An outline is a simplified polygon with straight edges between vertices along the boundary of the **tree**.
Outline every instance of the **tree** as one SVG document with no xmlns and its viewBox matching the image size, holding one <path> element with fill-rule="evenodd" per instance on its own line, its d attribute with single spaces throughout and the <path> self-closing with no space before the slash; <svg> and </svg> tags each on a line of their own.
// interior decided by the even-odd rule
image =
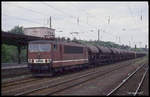
<svg viewBox="0 0 150 97">
<path fill-rule="evenodd" d="M 3 63 L 17 62 L 17 48 L 16 47 L 12 45 L 2 44 L 1 55 L 2 53 L 1 59 Z"/>
<path fill-rule="evenodd" d="M 7 32 L 18 34 L 24 34 L 24 31 L 22 26 L 19 27 L 19 26 L 20 25 L 16 26 L 12 29 L 9 31 Z"/>
<path fill-rule="evenodd" d="M 1 59 L 3 63 L 8 63 L 17 62 L 18 61 L 17 57 L 18 53 L 17 51 L 17 47 L 13 45 L 2 44 L 2 46 L 1 51 L 2 55 Z M 14 28 L 7 32 L 18 34 L 24 34 L 23 27 L 21 26 L 15 26 Z M 27 55 L 26 49 L 23 49 L 23 52 L 21 53 L 21 57 L 23 61 L 26 60 L 26 53 Z"/>
</svg>

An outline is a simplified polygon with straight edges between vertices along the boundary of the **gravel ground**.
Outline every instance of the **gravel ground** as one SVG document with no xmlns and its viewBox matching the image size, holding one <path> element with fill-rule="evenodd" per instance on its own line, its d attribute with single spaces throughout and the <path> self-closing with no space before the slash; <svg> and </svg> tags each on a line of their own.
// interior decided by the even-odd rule
<svg viewBox="0 0 150 97">
<path fill-rule="evenodd" d="M 140 89 L 139 90 L 139 95 L 136 96 L 142 96 L 140 95 L 145 96 L 149 96 L 149 71 L 148 71 L 144 80 L 142 84 Z"/>
<path fill-rule="evenodd" d="M 128 74 L 132 73 L 133 71 L 134 70 L 140 65 L 144 62 L 138 62 L 134 63 L 134 61 L 132 65 L 131 63 L 131 65 L 118 70 L 113 72 L 110 75 L 110 73 L 102 77 L 95 79 L 93 79 L 93 80 L 82 84 L 74 87 L 70 89 L 65 90 L 56 94 L 53 95 L 107 95 L 110 91 L 110 90 L 115 88 L 118 84 L 119 83 L 125 78 L 129 75 Z"/>
<path fill-rule="evenodd" d="M 1 78 L 3 79 L 17 77 L 18 76 L 30 74 L 29 70 L 27 69 L 29 68 L 18 68 L 16 69 L 5 69 L 3 70 L 2 68 L 1 73 Z"/>
<path fill-rule="evenodd" d="M 39 88 L 37 87 L 47 85 L 54 84 L 56 82 L 57 83 L 61 81 L 65 81 L 63 80 L 74 78 L 74 76 L 72 75 L 78 75 L 76 76 L 87 74 L 87 72 L 91 71 L 100 70 L 102 74 L 105 70 L 105 72 L 109 69 L 111 69 L 119 67 L 123 65 L 124 64 L 128 65 L 132 63 L 134 63 L 135 60 L 131 60 L 129 61 L 123 62 L 111 65 L 102 66 L 98 68 L 93 68 L 88 70 L 77 72 L 73 74 L 63 76 L 59 76 L 61 77 L 57 78 L 61 80 L 57 80 L 58 79 L 52 77 L 52 79 L 56 80 L 55 82 L 50 82 L 52 81 L 45 83 L 47 82 L 44 82 L 40 85 L 40 83 L 35 81 L 36 82 L 32 83 L 20 84 L 16 86 L 17 85 L 14 86 L 8 87 L 10 92 L 11 89 L 13 91 L 10 93 L 11 92 L 7 93 L 4 93 L 2 90 L 2 93 L 6 94 L 12 94 L 12 95 L 16 93 L 17 90 L 17 94 L 18 93 L 22 91 L 25 91 L 25 87 L 27 91 L 28 90 L 32 90 L 34 88 Z M 30 85 L 33 84 L 31 85 L 35 84 L 39 84 L 39 85 L 33 86 Z M 23 89 L 19 89 L 19 92 L 18 90 L 17 86 L 18 87 Z M 28 85 L 32 87 L 27 87 L 25 86 L 29 86 Z M 10 87 L 14 87 L 12 88 Z M 42 79 L 41 80 L 42 82 Z M 15 87 L 15 90 L 14 88 Z M 3 91 L 3 88 L 2 89 Z"/>
<path fill-rule="evenodd" d="M 95 79 L 93 79 L 93 80 L 82 84 L 73 88 L 60 92 L 59 95 L 105 95 L 109 92 L 112 87 L 115 87 L 118 83 L 119 81 L 120 83 L 122 79 L 126 77 L 128 73 L 130 73 L 140 65 L 141 65 L 142 62 L 143 64 L 144 59 L 140 58 L 142 59 L 136 59 L 123 62 L 114 64 L 107 65 L 98 67 L 93 70 L 100 70 L 102 72 L 106 71 L 105 72 L 109 69 L 115 68 L 120 65 L 120 66 L 129 64 L 133 64 L 131 65 L 130 65 L 121 69 L 115 71 L 111 73 L 106 74 L 106 75 L 99 78 L 99 77 Z M 68 75 L 64 76 L 60 76 L 61 80 L 60 81 L 67 78 L 71 78 L 69 76 L 72 76 L 73 74 Z M 79 72 L 77 72 L 77 73 L 81 74 L 81 73 L 81 71 Z M 88 72 L 89 71 L 93 69 L 89 69 L 88 71 L 87 69 Z M 86 70 L 84 71 L 82 71 L 82 73 L 83 72 L 87 71 Z M 45 85 L 45 83 L 42 84 Z M 75 72 L 74 75 L 75 74 L 76 74 Z M 55 77 L 54 79 L 56 79 Z M 49 84 L 51 84 L 50 82 Z M 22 86 L 21 88 L 23 88 Z M 136 62 L 137 61 L 139 62 Z M 59 80 L 58 81 L 59 83 Z"/>
<path fill-rule="evenodd" d="M 2 79 L 2 84 L 5 83 L 15 82 L 19 80 L 20 80 L 31 77 L 33 76 L 30 74 L 26 75 L 22 75 L 10 78 L 8 78 Z"/>
<path fill-rule="evenodd" d="M 143 74 L 144 74 L 146 69 L 144 69 L 148 66 L 146 65 L 148 64 L 144 65 L 144 67 L 143 67 L 138 71 L 124 83 L 119 89 L 112 94 L 113 95 L 126 95 L 124 96 L 128 95 L 132 95 L 130 96 L 134 95 L 135 92 L 143 76 Z M 138 92 L 138 94 L 142 94 L 142 92 Z"/>
</svg>

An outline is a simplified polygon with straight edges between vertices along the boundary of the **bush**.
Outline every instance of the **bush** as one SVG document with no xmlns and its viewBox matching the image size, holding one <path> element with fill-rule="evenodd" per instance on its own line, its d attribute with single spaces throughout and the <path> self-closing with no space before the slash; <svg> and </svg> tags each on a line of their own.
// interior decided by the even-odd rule
<svg viewBox="0 0 150 97">
<path fill-rule="evenodd" d="M 1 53 L 2 54 L 1 59 L 2 63 L 17 63 L 18 61 L 18 54 L 17 47 L 12 45 L 10 45 L 2 44 Z M 26 53 L 27 55 L 26 49 L 21 49 L 21 60 L 22 62 L 26 62 L 27 58 L 26 60 Z"/>
</svg>

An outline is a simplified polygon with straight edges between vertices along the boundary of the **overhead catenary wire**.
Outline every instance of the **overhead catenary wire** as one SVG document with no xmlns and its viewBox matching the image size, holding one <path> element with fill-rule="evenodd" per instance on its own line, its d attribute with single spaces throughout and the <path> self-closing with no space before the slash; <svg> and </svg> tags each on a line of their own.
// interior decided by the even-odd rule
<svg viewBox="0 0 150 97">
<path fill-rule="evenodd" d="M 42 4 L 48 5 L 46 6 L 54 9 L 60 12 L 64 15 L 71 18 L 76 19 L 78 20 L 78 24 L 79 24 L 79 17 L 76 17 L 69 14 L 68 16 L 67 13 L 59 9 L 54 7 L 51 5 L 44 3 Z M 80 26 L 82 26 L 88 28 L 90 26 L 87 27 L 86 25 L 82 25 L 80 22 Z M 71 22 L 74 24 L 76 23 Z M 70 20 L 69 22 L 71 23 Z M 81 21 L 81 20 L 80 19 L 80 21 Z"/>
<path fill-rule="evenodd" d="M 21 8 L 29 11 L 32 12 L 36 13 L 43 16 L 44 15 L 49 16 L 49 14 L 42 13 L 38 11 L 32 10 L 34 9 L 26 8 L 24 7 L 19 5 L 15 5 L 15 7 Z"/>
<path fill-rule="evenodd" d="M 112 33 L 108 32 L 107 33 L 104 29 L 102 32 L 102 33 L 106 34 L 110 34 L 109 35 L 113 37 L 114 36 L 116 37 L 117 36 Z M 88 24 L 88 16 L 87 18 L 87 25 L 94 27 L 93 26 L 95 27 L 93 28 L 100 29 L 96 27 L 96 26 Z M 108 20 L 108 24 L 110 24 L 110 16 L 107 17 L 109 17 Z M 85 11 L 87 15 L 88 13 L 86 11 L 81 9 L 84 13 Z M 96 16 L 92 16 L 95 17 L 96 19 Z M 93 22 L 92 24 L 94 24 Z M 81 20 L 80 19 L 80 21 L 81 21 Z M 112 35 L 113 35 L 113 36 L 112 36 Z"/>
<path fill-rule="evenodd" d="M 64 15 L 71 18 L 76 19 L 78 19 L 80 17 L 74 16 L 63 11 L 57 8 L 56 8 L 53 6 L 46 3 L 41 3 L 45 5 L 46 5 L 46 6 L 54 9 L 60 12 Z M 80 26 L 84 26 L 86 25 L 82 25 Z M 80 19 L 80 21 L 81 21 L 81 20 Z M 88 25 L 89 25 L 89 24 L 88 23 Z M 90 24 L 90 26 L 91 26 L 91 25 Z M 94 27 L 95 27 L 95 26 L 94 25 Z"/>
<path fill-rule="evenodd" d="M 30 12 L 38 14 L 42 16 L 44 16 L 46 15 L 48 18 L 49 14 L 42 13 L 38 11 L 34 10 L 33 9 L 24 7 L 19 5 L 15 5 L 14 7 L 20 8 L 26 10 L 26 11 L 30 11 Z M 39 20 L 43 20 L 42 18 L 33 18 Z M 44 18 L 44 22 L 43 24 L 45 27 L 45 16 Z M 12 5 L 14 4 L 9 4 Z M 30 14 L 29 13 L 29 15 L 30 15 Z"/>
<path fill-rule="evenodd" d="M 65 12 L 61 10 L 50 5 L 46 3 L 42 3 L 46 5 L 47 5 L 47 6 L 52 8 L 66 15 L 67 13 L 67 17 L 69 14 L 69 17 L 74 18 L 80 19 L 79 18 L 80 17 L 76 17 Z M 43 14 L 44 13 L 42 13 L 38 11 L 32 10 L 34 9 L 26 8 L 18 5 L 15 7 L 21 8 L 27 10 L 31 12 L 33 12 L 37 14 L 43 15 Z M 85 24 L 84 27 L 86 27 Z M 45 15 L 46 15 L 48 14 L 44 14 Z M 79 25 L 79 20 L 78 23 Z M 83 26 L 82 24 L 81 26 Z M 82 20 L 80 20 L 80 21 L 81 21 Z M 88 26 L 89 26 L 89 25 L 88 24 Z M 95 26 L 95 28 L 96 28 L 96 27 Z"/>
<path fill-rule="evenodd" d="M 40 12 L 29 8 L 26 8 L 18 5 L 17 6 L 14 6 L 19 8 L 24 9 L 31 12 L 38 14 L 43 15 L 43 13 Z M 16 17 L 16 16 L 9 16 L 9 15 L 5 15 L 10 17 L 12 17 L 20 20 L 22 20 L 27 22 L 27 21 L 31 23 L 35 23 L 36 24 L 40 22 L 36 22 L 32 20 L 26 19 L 25 18 Z M 66 13 L 67 12 L 61 11 L 60 9 L 54 7 L 48 4 L 46 4 L 48 6 L 68 16 L 69 15 L 70 18 L 76 18 L 76 17 Z M 88 25 L 81 25 L 81 23 L 80 23 L 80 26 L 83 26 L 88 28 L 89 27 L 89 24 Z M 78 20 L 78 24 L 79 24 L 79 17 L 77 17 Z M 97 29 L 97 27 L 94 26 L 94 28 L 96 28 Z M 47 15 L 47 14 L 44 14 L 44 15 Z M 104 32 L 101 32 L 104 33 Z M 81 20 L 80 21 L 81 22 Z M 69 22 L 71 22 L 69 21 Z M 44 3 L 45 4 L 45 3 Z M 90 25 L 91 26 L 91 25 Z M 92 25 L 93 26 L 93 25 Z M 106 34 L 107 34 L 107 33 Z"/>
<path fill-rule="evenodd" d="M 32 23 L 37 24 L 41 23 L 39 22 L 27 19 L 21 17 L 11 16 L 6 14 L 2 14 L 9 17 L 12 17 L 16 19 L 21 20 Z"/>
<path fill-rule="evenodd" d="M 134 23 L 137 24 L 134 17 L 131 9 L 129 5 L 127 5 L 128 9 L 130 14 L 133 19 Z"/>
<path fill-rule="evenodd" d="M 132 18 L 132 20 L 133 20 L 135 25 L 142 25 L 142 23 L 138 23 L 135 17 L 134 15 L 133 17 L 133 13 L 130 6 L 128 4 L 127 6 L 129 11 Z M 139 13 L 141 21 L 143 20 L 142 14 L 142 10 L 141 9 L 141 14 Z M 142 31 L 142 26 L 141 29 Z"/>
<path fill-rule="evenodd" d="M 42 3 L 44 2 L 41 3 L 47 6 L 56 10 L 62 13 L 63 13 L 63 14 L 68 16 L 72 18 L 76 18 L 76 17 L 69 14 L 57 8 L 56 8 L 53 6 L 46 3 Z M 67 14 L 68 14 L 69 15 L 67 15 Z"/>
<path fill-rule="evenodd" d="M 53 6 L 46 3 L 42 3 L 45 4 L 47 6 L 56 10 L 67 16 L 71 18 L 76 18 L 77 20 L 78 25 L 80 23 L 80 25 L 85 27 L 85 25 L 81 25 L 81 24 L 79 21 L 79 17 L 74 16 L 69 14 L 69 15 L 67 15 L 68 13 L 65 12 L 57 8 L 56 8 Z M 91 26 L 96 29 L 98 28 L 93 25 L 88 25 L 90 24 L 87 25 L 88 27 Z M 111 35 L 108 33 L 107 32 L 104 34 L 109 34 L 111 36 L 112 36 L 112 32 Z M 81 19 L 80 20 L 81 22 Z M 104 32 L 103 31 L 103 33 L 104 33 Z"/>
<path fill-rule="evenodd" d="M 58 8 L 50 4 L 46 3 L 44 4 L 49 5 L 49 7 L 54 9 L 58 11 L 59 13 L 63 14 L 63 16 L 69 17 L 73 19 L 75 19 L 75 21 L 71 21 L 68 19 L 68 21 L 65 21 L 71 23 L 76 24 L 76 22 L 75 22 L 78 18 L 76 17 L 79 17 L 81 19 L 79 21 L 79 25 L 85 27 L 81 29 L 83 30 L 85 28 L 88 28 L 86 29 L 85 30 L 87 30 L 87 33 L 89 28 L 89 27 L 95 29 L 93 35 L 96 31 L 97 32 L 98 27 L 94 25 L 89 25 L 91 24 L 95 24 L 93 23 L 89 23 L 87 19 L 87 24 L 83 24 L 82 17 L 81 15 L 81 18 L 80 17 L 80 16 L 74 16 L 70 14 L 72 13 L 66 13 L 68 12 L 60 8 Z M 47 12 L 48 13 L 44 14 L 44 12 L 40 12 L 40 10 L 36 10 L 32 9 L 29 7 L 25 8 L 27 7 L 21 7 L 23 6 L 19 5 L 20 7 L 17 8 L 21 8 L 26 10 L 37 14 L 41 15 L 53 14 L 51 12 L 47 10 Z M 103 30 L 101 31 L 102 35 L 104 33 L 105 34 L 109 34 L 108 37 L 111 37 L 115 36 L 116 38 L 116 35 L 113 35 L 115 34 L 108 31 L 104 31 L 104 30 L 102 27 Z M 24 18 L 22 19 L 18 19 L 21 20 L 28 22 L 26 21 L 30 22 L 29 21 L 31 22 L 32 21 L 32 24 L 34 22 L 35 23 L 36 22 L 37 25 L 37 21 L 33 21 L 32 19 L 31 21 L 26 19 Z M 19 17 L 17 18 L 21 18 L 23 17 Z M 129 13 L 132 13 L 132 9 L 131 12 Z M 61 25 L 56 25 L 59 26 Z"/>
</svg>

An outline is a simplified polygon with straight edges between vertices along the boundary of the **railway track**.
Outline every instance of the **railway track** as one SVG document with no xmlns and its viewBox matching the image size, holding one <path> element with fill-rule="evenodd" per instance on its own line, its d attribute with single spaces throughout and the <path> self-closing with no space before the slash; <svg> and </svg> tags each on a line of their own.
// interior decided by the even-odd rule
<svg viewBox="0 0 150 97">
<path fill-rule="evenodd" d="M 73 77 L 72 79 L 66 80 L 61 81 L 61 82 L 49 84 L 49 85 L 34 89 L 34 90 L 23 92 L 15 95 L 52 95 L 58 92 L 60 92 L 66 89 L 72 88 L 73 87 L 77 85 L 79 85 L 83 83 L 97 78 L 98 77 L 100 77 L 112 72 L 119 69 L 125 67 L 123 66 L 128 66 L 126 65 L 122 66 L 121 66 L 114 68 L 116 69 L 110 69 L 110 70 L 106 72 L 105 70 L 105 72 L 99 71 L 86 73 L 85 75 L 82 75 L 75 78 Z"/>
<path fill-rule="evenodd" d="M 142 93 L 138 93 L 139 90 L 140 89 L 144 79 L 148 70 L 148 66 L 145 64 L 144 64 L 140 66 L 127 77 L 117 86 L 108 93 L 107 96 L 116 95 L 125 95 L 136 96 L 138 94 L 138 95 L 142 95 Z"/>
<path fill-rule="evenodd" d="M 135 95 L 137 96 L 141 96 L 140 92 L 141 94 L 142 92 L 142 96 L 149 96 L 149 70 L 146 74 L 142 84 L 140 87 L 140 89 L 138 91 L 139 94 Z"/>
<path fill-rule="evenodd" d="M 30 77 L 26 78 L 14 81 L 6 82 L 5 81 L 2 85 L 3 88 L 15 85 L 22 84 L 29 82 L 36 81 L 36 80 L 40 80 L 41 79 L 31 78 L 33 77 Z"/>
<path fill-rule="evenodd" d="M 82 72 L 76 73 L 72 75 L 68 76 L 67 75 L 63 77 L 53 78 L 44 80 L 42 79 L 38 81 L 34 81 L 30 82 L 30 81 L 26 83 L 26 82 L 22 85 L 21 83 L 21 85 L 18 83 L 16 88 L 16 85 L 11 86 L 10 84 L 8 87 L 2 87 L 2 95 L 31 95 L 35 93 L 36 96 L 38 93 L 38 91 L 44 91 L 46 89 L 51 89 L 53 88 L 53 91 L 50 91 L 46 93 L 43 93 L 43 95 L 50 95 L 57 92 L 61 91 L 65 89 L 70 88 L 76 85 L 81 84 L 84 82 L 91 80 L 99 76 L 101 76 L 105 74 L 123 67 L 129 65 L 129 63 L 125 65 L 119 65 L 113 66 L 107 69 L 110 71 L 107 72 L 102 69 L 100 71 L 98 68 L 94 68 L 85 72 L 86 71 Z M 132 59 L 131 63 L 134 62 Z M 71 85 L 67 85 L 67 83 L 69 84 Z M 54 89 L 55 88 L 57 87 L 57 89 Z M 74 83 L 74 84 L 72 83 L 73 81 Z M 70 80 L 65 80 L 68 79 Z M 113 69 L 114 68 L 116 69 Z M 98 74 L 100 75 L 97 75 Z M 93 76 L 90 76 L 91 75 Z M 88 77 L 89 76 L 91 77 Z M 42 93 L 41 94 L 42 96 Z"/>
</svg>

